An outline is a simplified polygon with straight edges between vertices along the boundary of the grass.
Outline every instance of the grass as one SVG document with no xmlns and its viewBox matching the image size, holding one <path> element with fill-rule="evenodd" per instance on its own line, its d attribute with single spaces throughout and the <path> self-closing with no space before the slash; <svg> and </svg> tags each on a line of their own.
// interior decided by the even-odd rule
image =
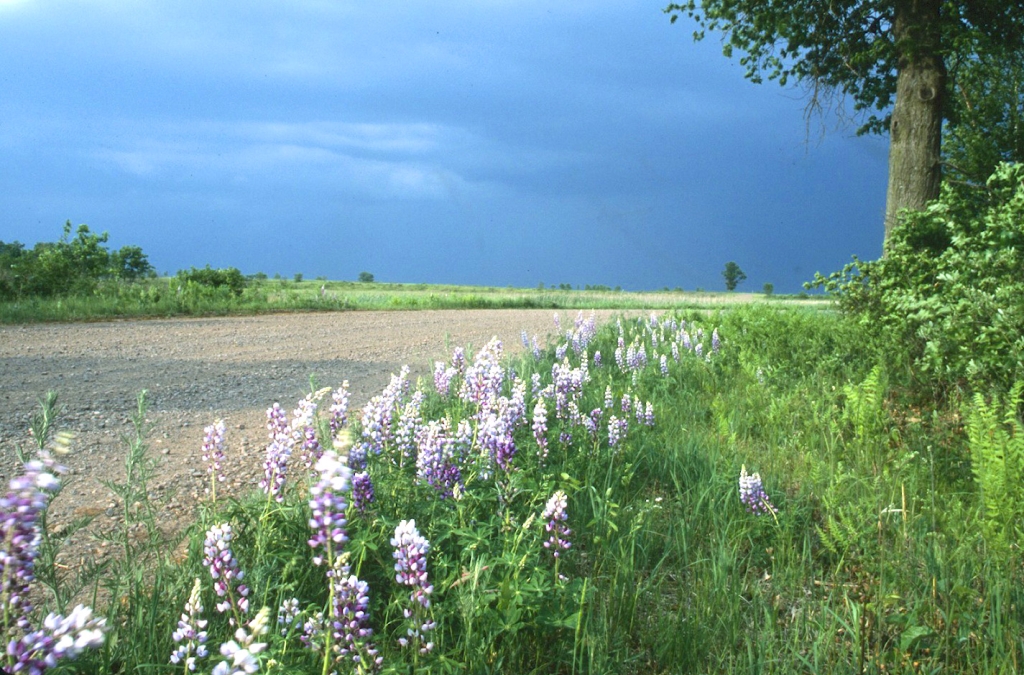
<svg viewBox="0 0 1024 675">
<path fill-rule="evenodd" d="M 736 302 L 759 300 L 781 304 L 797 302 L 822 306 L 823 300 L 796 296 L 771 296 L 747 294 L 669 291 L 651 292 L 633 292 L 598 290 L 527 289 L 446 285 L 327 281 L 297 281 L 280 279 L 250 280 L 248 287 L 236 295 L 224 288 L 182 287 L 176 276 L 127 284 L 107 284 L 91 295 L 54 298 L 29 298 L 0 302 L 0 323 L 10 324 L 188 316 L 233 315 L 301 311 L 548 308 L 553 309 L 686 309 L 715 307 Z"/>
<path fill-rule="evenodd" d="M 496 370 L 483 351 L 467 359 L 480 365 L 465 380 L 498 383 L 494 397 L 458 396 L 459 374 L 449 396 L 426 390 L 420 402 L 398 377 L 370 409 L 382 412 L 385 441 L 373 441 L 374 415 L 351 412 L 350 439 L 331 440 L 327 393 L 311 426 L 327 448 L 372 443 L 366 465 L 377 495 L 365 511 L 348 506 L 348 541 L 328 553 L 369 585 L 369 635 L 355 642 L 362 649 L 372 639 L 387 673 L 796 673 L 1017 673 L 1024 648 L 1024 568 L 1020 550 L 1024 444 L 1015 401 L 979 398 L 928 411 L 878 367 L 853 328 L 834 315 L 808 309 L 753 305 L 716 313 L 684 312 L 655 322 L 631 320 L 609 325 L 591 337 L 583 326 L 535 359 L 529 352 Z M 70 664 L 77 673 L 182 673 L 168 662 L 174 629 L 195 580 L 200 579 L 212 654 L 199 669 L 208 673 L 234 630 L 215 610 L 211 576 L 202 563 L 204 535 L 213 524 L 230 522 L 236 534 L 231 546 L 250 589 L 251 617 L 265 604 L 274 618 L 281 601 L 296 597 L 307 621 L 343 595 L 311 561 L 308 497 L 317 475 L 299 468 L 297 447 L 282 503 L 260 492 L 204 502 L 187 536 L 187 557 L 179 562 L 127 548 L 116 600 L 102 607 L 109 629 L 104 646 Z M 431 583 L 432 649 L 424 653 L 397 644 L 407 630 L 410 588 L 395 584 L 391 540 L 398 522 L 409 518 L 430 543 L 426 569 Z M 324 673 L 334 666 L 298 640 L 299 624 L 259 637 L 261 672 Z M 423 478 L 425 440 L 405 447 L 402 417 L 423 426 L 446 419 L 446 463 L 461 470 L 461 485 L 447 497 Z M 553 558 L 543 511 L 556 489 L 566 493 L 570 549 Z M 741 504 L 736 487 L 741 466 L 759 474 L 777 513 L 755 516 Z M 493 419 L 508 419 L 516 450 L 505 471 L 491 458 L 509 449 Z M 547 405 L 546 458 L 532 429 L 538 395 Z M 144 439 L 134 437 L 128 454 L 131 466 L 145 468 Z M 629 420 L 624 440 L 613 444 L 608 430 L 613 418 Z M 653 404 L 653 427 L 636 417 L 637 402 Z M 144 563 L 149 583 L 139 584 L 128 570 Z M 970 466 L 974 454 L 985 456 L 984 475 Z M 585 423 L 594 409 L 600 410 L 596 434 Z M 713 328 L 722 339 L 720 351 L 711 349 Z M 358 671 L 346 661 L 339 672 Z"/>
</svg>

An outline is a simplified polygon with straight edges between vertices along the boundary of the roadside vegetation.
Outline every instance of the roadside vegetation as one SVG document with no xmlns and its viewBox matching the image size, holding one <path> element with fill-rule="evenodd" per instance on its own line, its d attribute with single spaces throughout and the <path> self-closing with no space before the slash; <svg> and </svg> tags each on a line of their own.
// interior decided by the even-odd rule
<svg viewBox="0 0 1024 675">
<path fill-rule="evenodd" d="M 837 312 L 773 303 L 741 304 L 716 311 L 678 310 L 596 326 L 585 314 L 556 325 L 553 341 L 523 335 L 524 349 L 512 358 L 496 340 L 474 354 L 454 348 L 428 381 L 415 387 L 404 370 L 360 410 L 350 409 L 346 384 L 312 385 L 304 400 L 268 407 L 264 473 L 250 494 L 224 495 L 219 471 L 227 430 L 211 419 L 200 450 L 210 489 L 178 546 L 155 527 L 147 482 L 159 467 L 149 455 L 143 394 L 121 477 L 108 484 L 119 495 L 124 529 L 113 538 L 121 553 L 103 566 L 59 567 L 53 563 L 61 542 L 83 523 L 49 525 L 45 506 L 59 487 L 59 454 L 68 447 L 52 397 L 44 401 L 26 445 L 25 474 L 13 480 L 0 508 L 4 653 L 0 665 L 13 672 L 150 673 L 575 673 L 786 672 L 845 673 L 1018 673 L 1024 653 L 1024 341 L 1024 169 L 1005 164 L 978 191 L 953 191 L 894 231 L 887 257 L 816 280 L 837 298 Z M 216 294 L 235 294 L 227 277 Z"/>
</svg>

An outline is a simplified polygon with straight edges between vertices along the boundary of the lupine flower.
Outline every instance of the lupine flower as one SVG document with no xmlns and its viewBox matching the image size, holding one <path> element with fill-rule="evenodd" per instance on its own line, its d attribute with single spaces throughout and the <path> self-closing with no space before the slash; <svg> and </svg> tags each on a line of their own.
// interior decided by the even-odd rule
<svg viewBox="0 0 1024 675">
<path fill-rule="evenodd" d="M 604 402 L 604 407 L 608 409 L 612 408 L 614 404 L 614 399 L 611 386 L 609 384 L 606 388 Z"/>
<path fill-rule="evenodd" d="M 285 412 L 276 402 L 272 407 L 267 410 L 267 426 L 270 442 L 267 447 L 264 465 L 264 475 L 259 484 L 266 494 L 273 496 L 276 501 L 281 502 L 284 498 L 283 492 L 286 479 L 288 464 L 293 450 L 294 442 Z"/>
<path fill-rule="evenodd" d="M 287 636 L 291 626 L 297 623 L 300 613 L 299 602 L 297 598 L 292 598 L 284 601 L 279 608 L 277 618 L 277 625 L 281 626 L 280 633 L 282 637 Z"/>
<path fill-rule="evenodd" d="M 568 518 L 566 511 L 567 503 L 567 497 L 563 490 L 558 490 L 551 496 L 541 517 L 546 522 L 545 529 L 550 535 L 549 539 L 543 542 L 544 548 L 549 549 L 555 558 L 559 558 L 561 553 L 567 550 L 572 546 L 567 537 L 571 534 L 571 530 L 565 524 Z"/>
<path fill-rule="evenodd" d="M 626 436 L 628 428 L 628 419 L 620 419 L 614 415 L 609 418 L 608 426 L 609 442 L 609 446 L 613 448 L 617 447 Z"/>
<path fill-rule="evenodd" d="M 231 550 L 232 530 L 230 523 L 223 523 L 208 529 L 204 543 L 204 556 L 203 565 L 209 568 L 217 596 L 225 599 L 215 606 L 218 612 L 224 613 L 230 610 L 243 614 L 247 612 L 249 607 L 248 595 L 250 590 L 241 582 L 245 576 Z M 232 588 L 232 580 L 237 580 L 237 585 Z"/>
<path fill-rule="evenodd" d="M 556 360 L 560 361 L 564 359 L 568 346 L 567 344 L 564 343 L 557 345 L 555 355 L 556 353 Z"/>
<path fill-rule="evenodd" d="M 461 484 L 462 477 L 454 449 L 455 443 L 449 434 L 449 424 L 447 418 L 440 421 L 432 420 L 418 430 L 416 442 L 418 448 L 416 463 L 418 478 L 426 482 L 440 492 L 442 498 L 452 496 L 454 489 Z"/>
<path fill-rule="evenodd" d="M 333 404 L 329 407 L 330 418 L 329 423 L 332 436 L 338 433 L 339 430 L 347 425 L 348 419 L 348 408 L 350 396 L 349 391 L 349 380 L 344 380 L 340 388 L 336 389 L 332 394 Z"/>
<path fill-rule="evenodd" d="M 391 544 L 395 549 L 393 555 L 395 562 L 396 582 L 412 589 L 409 599 L 410 606 L 403 612 L 410 625 L 407 629 L 406 635 L 399 639 L 400 646 L 418 645 L 420 653 L 429 653 L 433 648 L 433 643 L 428 641 L 429 634 L 435 627 L 435 623 L 429 619 L 430 597 L 434 588 L 429 582 L 426 564 L 426 557 L 430 547 L 429 542 L 418 533 L 414 520 L 403 520 L 396 528 Z"/>
<path fill-rule="evenodd" d="M 0 500 L 0 606 L 4 606 L 4 616 L 16 617 L 17 625 L 25 631 L 30 627 L 26 618 L 32 609 L 29 597 L 29 584 L 35 579 L 34 566 L 41 538 L 40 519 L 50 500 L 60 490 L 60 482 L 49 470 L 63 471 L 63 467 L 59 467 L 47 456 L 42 459 L 26 462 L 23 475 L 10 479 L 8 492 Z"/>
<path fill-rule="evenodd" d="M 404 407 L 399 418 L 395 434 L 395 451 L 405 458 L 413 457 L 416 452 L 415 435 L 422 423 L 421 408 L 424 397 L 422 390 L 413 393 L 411 400 Z"/>
<path fill-rule="evenodd" d="M 531 340 L 532 353 L 535 360 L 539 360 L 541 357 L 541 349 L 536 334 Z"/>
<path fill-rule="evenodd" d="M 174 664 L 183 663 L 186 669 L 193 673 L 196 669 L 196 659 L 205 657 L 209 654 L 205 644 L 207 640 L 207 633 L 204 629 L 207 625 L 207 620 L 199 618 L 203 611 L 201 599 L 201 584 L 199 578 L 196 578 L 188 600 L 185 605 L 185 610 L 178 622 L 177 628 L 171 636 L 178 645 L 173 651 L 170 657 L 170 662 Z"/>
<path fill-rule="evenodd" d="M 343 557 L 339 557 L 333 577 L 334 590 L 332 608 L 332 635 L 337 653 L 337 662 L 347 660 L 353 663 L 358 673 L 376 670 L 381 664 L 383 660 L 371 641 L 373 631 L 369 624 L 369 587 L 367 583 L 350 574 L 348 565 L 343 563 Z"/>
<path fill-rule="evenodd" d="M 311 394 L 299 401 L 291 422 L 291 431 L 294 442 L 301 450 L 303 466 L 310 469 L 321 456 L 324 450 L 317 437 L 316 420 L 317 403 L 313 399 L 313 395 Z"/>
<path fill-rule="evenodd" d="M 434 371 L 434 383 L 436 391 L 443 397 L 446 398 L 450 395 L 451 383 L 452 379 L 458 374 L 454 367 L 447 367 L 444 361 L 436 361 Z"/>
<path fill-rule="evenodd" d="M 466 360 L 464 350 L 462 347 L 454 347 L 452 353 L 452 365 L 456 370 L 460 374 L 464 373 L 466 366 Z"/>
<path fill-rule="evenodd" d="M 234 635 L 234 639 L 221 645 L 220 652 L 226 659 L 214 668 L 211 675 L 250 675 L 258 671 L 259 665 L 257 655 L 265 650 L 266 643 L 255 642 L 257 637 L 264 635 L 268 632 L 269 608 L 265 606 L 248 625 L 249 631 L 241 627 L 237 629 Z"/>
<path fill-rule="evenodd" d="M 366 470 L 353 474 L 352 481 L 352 498 L 353 504 L 358 512 L 363 513 L 375 499 L 375 494 L 373 484 L 369 474 Z"/>
<path fill-rule="evenodd" d="M 655 423 L 655 418 L 653 406 L 653 402 L 647 401 L 645 408 L 644 423 L 648 426 L 653 427 Z"/>
<path fill-rule="evenodd" d="M 621 402 L 621 410 L 624 414 L 628 414 L 631 410 L 631 401 L 628 393 L 623 395 Z"/>
<path fill-rule="evenodd" d="M 299 640 L 309 649 L 318 653 L 322 652 L 323 648 L 323 641 L 321 637 L 324 631 L 324 617 L 323 612 L 317 612 L 307 618 L 302 627 L 302 633 Z"/>
<path fill-rule="evenodd" d="M 542 463 L 546 460 L 548 454 L 547 425 L 547 410 L 543 398 L 538 398 L 534 408 L 533 415 L 532 429 L 538 446 L 538 455 Z"/>
<path fill-rule="evenodd" d="M 717 354 L 720 349 L 720 340 L 717 328 L 714 328 L 712 335 L 712 352 Z"/>
<path fill-rule="evenodd" d="M 682 346 L 688 351 L 692 351 L 693 347 L 689 333 L 683 329 L 681 339 Z"/>
<path fill-rule="evenodd" d="M 593 363 L 595 367 L 600 367 L 602 362 L 601 353 L 598 349 L 593 356 Z"/>
<path fill-rule="evenodd" d="M 106 627 L 104 618 L 94 618 L 91 608 L 78 604 L 67 617 L 51 613 L 43 620 L 43 629 L 30 632 L 18 639 L 9 641 L 6 651 L 10 672 L 27 673 L 31 675 L 41 675 L 58 664 L 59 660 L 73 660 L 87 649 L 97 648 L 103 644 Z"/>
<path fill-rule="evenodd" d="M 525 350 L 530 348 L 530 343 L 527 331 L 524 328 L 521 332 L 521 341 Z"/>
<path fill-rule="evenodd" d="M 775 513 L 775 509 L 764 489 L 759 473 L 747 474 L 745 465 L 742 465 L 739 480 L 739 493 L 740 499 L 750 513 L 761 515 L 765 513 Z"/>
<path fill-rule="evenodd" d="M 224 437 L 226 429 L 224 420 L 218 420 L 214 424 L 204 427 L 204 441 L 202 447 L 202 458 L 207 467 L 207 472 L 211 478 L 211 488 L 206 489 L 207 493 L 212 492 L 212 498 L 216 500 L 216 485 L 225 481 L 225 477 L 221 470 L 221 463 L 224 459 Z"/>
<path fill-rule="evenodd" d="M 680 358 L 679 346 L 677 342 L 672 342 L 671 345 L 672 356 L 674 361 L 678 363 Z"/>
<path fill-rule="evenodd" d="M 460 397 L 467 402 L 476 404 L 480 410 L 489 407 L 492 401 L 499 396 L 505 379 L 505 371 L 501 364 L 503 351 L 501 341 L 495 336 L 477 354 L 472 365 L 466 368 L 460 391 Z"/>
<path fill-rule="evenodd" d="M 660 370 L 662 375 L 667 377 L 669 374 L 668 362 L 666 354 L 662 354 L 660 358 Z"/>
<path fill-rule="evenodd" d="M 644 405 L 639 396 L 634 396 L 633 405 L 633 409 L 635 413 L 637 424 L 644 424 L 645 420 L 645 410 Z"/>
<path fill-rule="evenodd" d="M 309 505 L 313 514 L 308 525 L 315 531 L 308 543 L 315 553 L 313 560 L 314 564 L 319 565 L 323 563 L 325 554 L 329 565 L 333 563 L 334 545 L 343 543 L 347 540 L 345 511 L 347 507 L 344 494 L 351 488 L 351 471 L 333 451 L 326 451 L 317 463 L 315 469 L 319 474 L 317 483 L 310 487 L 310 498 Z"/>
</svg>

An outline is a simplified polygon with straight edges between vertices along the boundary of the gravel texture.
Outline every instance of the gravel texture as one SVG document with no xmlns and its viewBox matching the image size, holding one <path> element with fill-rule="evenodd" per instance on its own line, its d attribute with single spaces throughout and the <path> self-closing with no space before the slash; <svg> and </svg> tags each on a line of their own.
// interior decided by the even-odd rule
<svg viewBox="0 0 1024 675">
<path fill-rule="evenodd" d="M 139 391 L 148 390 L 151 456 L 159 462 L 150 490 L 162 528 L 173 534 L 188 522 L 208 483 L 201 457 L 204 426 L 222 417 L 227 423 L 225 472 L 229 479 L 217 493 L 236 493 L 257 486 L 266 445 L 265 410 L 276 401 L 290 413 L 309 390 L 309 377 L 314 375 L 319 386 L 338 386 L 347 378 L 352 395 L 350 409 L 354 414 L 406 364 L 414 375 L 430 378 L 433 360 L 446 358 L 452 346 L 478 348 L 497 335 L 509 353 L 521 349 L 520 330 L 539 335 L 541 344 L 554 331 L 553 312 L 546 310 L 441 310 L 436 311 L 319 313 L 0 327 L 0 478 L 4 486 L 18 468 L 14 449 L 30 450 L 29 419 L 47 390 L 59 392 L 59 428 L 76 434 L 71 453 L 62 460 L 70 469 L 64 489 L 51 506 L 50 525 L 58 525 L 74 517 L 95 516 L 95 523 L 71 542 L 68 564 L 76 564 L 88 552 L 103 557 L 105 548 L 89 535 L 115 526 L 123 506 L 101 480 L 123 481 L 125 449 L 121 438 L 131 430 L 130 419 Z M 595 312 L 600 323 L 619 312 Z M 562 311 L 563 321 L 575 318 Z"/>
</svg>

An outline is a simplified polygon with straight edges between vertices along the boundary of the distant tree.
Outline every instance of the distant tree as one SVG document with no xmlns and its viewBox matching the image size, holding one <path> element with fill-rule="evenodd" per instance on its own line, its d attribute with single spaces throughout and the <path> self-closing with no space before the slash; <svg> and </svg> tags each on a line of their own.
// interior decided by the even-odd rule
<svg viewBox="0 0 1024 675">
<path fill-rule="evenodd" d="M 763 290 L 764 294 L 769 296 L 773 294 L 774 290 L 773 284 L 769 282 L 765 282 L 763 286 Z"/>
<path fill-rule="evenodd" d="M 733 261 L 728 261 L 722 273 L 728 291 L 734 291 L 739 283 L 747 278 L 745 274 L 741 269 L 738 264 Z"/>
<path fill-rule="evenodd" d="M 545 289 L 545 285 L 543 281 L 540 281 L 538 284 L 537 289 L 539 290 L 543 290 Z"/>
<path fill-rule="evenodd" d="M 358 281 L 365 283 L 374 283 L 374 275 L 367 271 L 361 271 L 358 276 Z"/>
<path fill-rule="evenodd" d="M 149 263 L 147 255 L 137 246 L 125 246 L 110 255 L 110 268 L 114 278 L 127 281 L 133 281 L 156 274 L 153 266 Z"/>
<path fill-rule="evenodd" d="M 299 283 L 303 281 L 303 274 L 301 273 L 296 273 L 293 278 L 295 283 Z"/>
</svg>

